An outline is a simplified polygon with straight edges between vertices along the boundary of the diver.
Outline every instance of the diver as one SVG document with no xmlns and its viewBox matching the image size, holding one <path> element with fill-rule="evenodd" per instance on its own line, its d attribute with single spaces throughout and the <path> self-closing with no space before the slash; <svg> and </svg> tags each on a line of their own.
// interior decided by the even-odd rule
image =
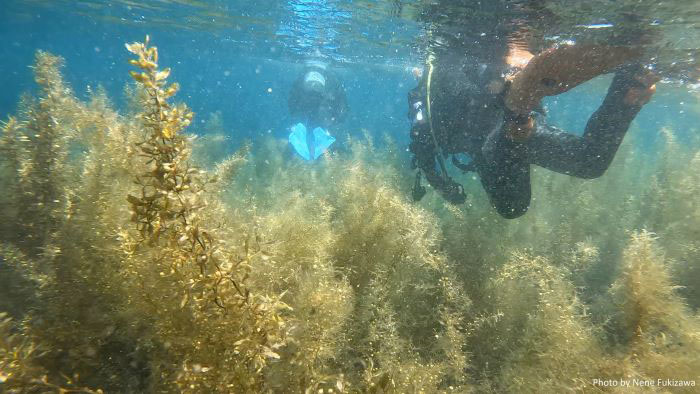
<svg viewBox="0 0 700 394">
<path fill-rule="evenodd" d="M 517 218 L 528 210 L 531 198 L 530 165 L 534 164 L 556 172 L 589 179 L 601 176 L 610 165 L 633 119 L 654 93 L 658 76 L 639 64 L 640 50 L 628 46 L 562 45 L 534 56 L 526 50 L 505 41 L 496 45 L 464 51 L 433 52 L 417 87 L 408 93 L 409 118 L 412 123 L 410 150 L 414 155 L 412 168 L 418 168 L 412 197 L 419 201 L 426 192 L 420 182 L 422 173 L 430 184 L 451 204 L 465 203 L 466 197 L 463 187 L 448 176 L 444 159 L 452 154 L 452 163 L 463 172 L 476 171 L 493 207 L 505 218 Z M 599 75 L 615 73 L 604 101 L 589 119 L 582 136 L 571 134 L 546 124 L 540 105 L 541 98 L 563 93 Z M 466 153 L 472 160 L 465 164 L 457 155 Z"/>
<path fill-rule="evenodd" d="M 340 81 L 328 68 L 326 63 L 319 61 L 307 61 L 304 70 L 294 83 L 289 94 L 288 105 L 290 114 L 296 123 L 291 129 L 289 141 L 299 155 L 308 160 L 316 160 L 336 139 L 327 131 L 332 127 L 344 121 L 348 109 L 344 87 Z"/>
</svg>

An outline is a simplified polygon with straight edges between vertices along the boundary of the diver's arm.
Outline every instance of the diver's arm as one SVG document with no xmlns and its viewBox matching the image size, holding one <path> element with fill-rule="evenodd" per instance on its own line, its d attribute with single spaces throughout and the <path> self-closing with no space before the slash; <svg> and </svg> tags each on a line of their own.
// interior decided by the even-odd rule
<svg viewBox="0 0 700 394">
<path fill-rule="evenodd" d="M 437 189 L 442 188 L 444 181 L 436 169 L 436 154 L 433 142 L 428 134 L 423 130 L 418 130 L 419 127 L 414 126 L 411 131 L 411 142 L 409 145 L 409 149 L 415 156 L 415 165 L 422 171 L 430 185 Z"/>
<path fill-rule="evenodd" d="M 412 123 L 411 132 L 411 142 L 409 146 L 410 151 L 415 154 L 415 164 L 422 171 L 430 185 L 439 192 L 448 201 L 455 204 L 460 204 L 466 202 L 466 195 L 462 186 L 454 181 L 445 174 L 440 173 L 436 168 L 436 159 L 438 154 L 434 139 L 431 132 L 426 108 L 424 103 L 426 99 L 421 92 L 425 92 L 425 86 L 422 81 L 418 87 L 408 93 L 409 111 L 408 116 Z"/>
<path fill-rule="evenodd" d="M 612 72 L 616 68 L 631 62 L 640 57 L 642 52 L 639 47 L 595 45 L 564 45 L 544 51 L 530 59 L 526 66 L 512 77 L 510 86 L 504 98 L 506 106 L 512 111 L 519 114 L 527 114 L 538 106 L 542 98 L 561 94 L 600 75 Z"/>
<path fill-rule="evenodd" d="M 630 65 L 617 71 L 603 102 L 597 111 L 591 116 L 581 137 L 541 124 L 527 141 L 527 154 L 530 162 L 558 172 L 584 178 L 595 178 L 601 176 L 610 165 L 632 121 L 654 92 L 654 84 L 659 78 L 639 65 Z"/>
<path fill-rule="evenodd" d="M 442 195 L 444 199 L 453 204 L 463 204 L 466 200 L 466 195 L 462 186 L 454 181 L 445 174 L 441 174 L 436 168 L 436 162 L 437 154 L 433 140 L 427 125 L 414 125 L 411 131 L 411 142 L 409 146 L 410 151 L 415 154 L 415 165 L 421 170 L 429 184 Z"/>
<path fill-rule="evenodd" d="M 411 123 L 409 150 L 415 155 L 414 163 L 424 174 L 430 185 L 437 189 L 442 185 L 442 179 L 435 169 L 436 153 L 435 146 L 430 134 L 430 128 L 428 122 L 427 113 L 424 94 L 425 90 L 425 83 L 422 79 L 418 86 L 408 93 L 408 102 L 409 108 L 408 117 Z"/>
</svg>

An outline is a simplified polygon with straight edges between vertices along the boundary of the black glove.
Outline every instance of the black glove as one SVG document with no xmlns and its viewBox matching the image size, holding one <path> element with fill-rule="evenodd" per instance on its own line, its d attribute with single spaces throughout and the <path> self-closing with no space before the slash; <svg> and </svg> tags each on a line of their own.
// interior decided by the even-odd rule
<svg viewBox="0 0 700 394">
<path fill-rule="evenodd" d="M 417 202 L 421 200 L 426 193 L 427 192 L 425 187 L 421 185 L 421 173 L 419 170 L 416 174 L 416 176 L 414 184 L 412 191 L 412 196 L 414 201 Z"/>
<path fill-rule="evenodd" d="M 465 203 L 466 199 L 466 193 L 461 185 L 448 178 L 445 180 L 443 185 L 438 189 L 445 200 L 453 204 L 461 204 Z"/>
</svg>

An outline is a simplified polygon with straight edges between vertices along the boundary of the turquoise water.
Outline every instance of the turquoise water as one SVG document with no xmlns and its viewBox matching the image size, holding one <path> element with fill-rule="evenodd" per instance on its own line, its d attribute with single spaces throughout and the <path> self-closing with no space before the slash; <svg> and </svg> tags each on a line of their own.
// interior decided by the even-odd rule
<svg viewBox="0 0 700 394">
<path fill-rule="evenodd" d="M 0 392 L 24 392 L 359 393 L 505 393 L 618 392 L 697 392 L 700 376 L 700 11 L 696 0 L 552 1 L 348 0 L 232 1 L 218 0 L 3 0 L 0 10 Z M 635 118 L 611 167 L 597 180 L 578 179 L 532 166 L 532 202 L 525 216 L 505 220 L 494 209 L 476 173 L 461 173 L 448 162 L 448 172 L 465 190 L 466 202 L 452 205 L 430 186 L 421 202 L 411 198 L 416 171 L 412 169 L 407 94 L 420 83 L 415 75 L 433 55 L 489 56 L 495 43 L 506 41 L 537 54 L 562 44 L 641 47 L 643 65 L 660 78 L 652 99 Z M 303 160 L 289 144 L 290 131 L 299 120 L 289 111 L 288 96 L 309 59 L 327 64 L 348 97 L 346 118 L 317 131 L 314 138 L 336 138 L 330 150 L 313 161 Z M 541 105 L 549 123 L 579 136 L 604 98 L 612 77 L 604 74 L 561 95 L 545 98 Z"/>
<path fill-rule="evenodd" d="M 448 36 L 491 29 L 490 21 L 474 11 L 473 6 L 450 2 L 441 9 L 415 1 L 265 1 L 261 2 L 195 1 L 29 1 L 7 0 L 0 13 L 3 40 L 0 108 L 5 115 L 12 111 L 19 95 L 33 86 L 29 66 L 36 48 L 62 55 L 71 67 L 66 77 L 81 95 L 85 86 L 103 85 L 117 101 L 128 78 L 123 43 L 138 40 L 149 33 L 166 55 L 165 61 L 174 67 L 190 106 L 199 114 L 221 111 L 227 124 L 244 138 L 270 132 L 281 137 L 289 126 L 285 104 L 289 87 L 305 58 L 318 53 L 331 60 L 343 78 L 352 111 L 347 123 L 352 129 L 365 128 L 377 134 L 386 133 L 407 142 L 406 93 L 417 84 L 409 69 L 424 65 L 426 49 L 430 43 L 427 31 L 434 28 Z M 656 99 L 639 116 L 645 138 L 654 138 L 654 130 L 668 123 L 677 124 L 674 129 L 682 133 L 695 127 L 693 116 L 697 101 L 696 94 L 689 94 L 687 71 L 697 67 L 697 62 L 681 65 L 697 55 L 696 24 L 699 18 L 692 1 L 661 5 L 654 2 L 597 2 L 585 7 L 574 1 L 533 2 L 534 13 L 516 15 L 537 29 L 541 46 L 568 39 L 602 40 L 618 31 L 650 25 L 663 33 L 649 48 L 662 47 L 653 59 L 670 79 L 660 86 Z M 552 108 L 550 116 L 555 123 L 573 131 L 581 130 L 606 88 L 601 83 L 549 101 Z M 495 20 L 510 18 L 520 2 L 506 2 L 510 7 L 491 6 L 483 11 Z M 612 28 L 585 28 L 601 21 L 613 22 Z M 629 22 L 630 16 L 620 17 L 634 12 L 638 13 L 638 21 Z M 581 104 L 584 111 L 566 111 Z M 674 62 L 683 66 L 669 67 Z"/>
</svg>

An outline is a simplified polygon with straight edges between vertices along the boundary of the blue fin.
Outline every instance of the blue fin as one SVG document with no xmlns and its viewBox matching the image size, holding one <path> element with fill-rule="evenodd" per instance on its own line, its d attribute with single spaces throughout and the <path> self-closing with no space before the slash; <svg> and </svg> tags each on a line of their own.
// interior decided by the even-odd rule
<svg viewBox="0 0 700 394">
<path fill-rule="evenodd" d="M 296 125 L 292 126 L 291 130 L 292 130 L 289 136 L 289 141 L 296 151 L 302 157 L 307 160 L 312 160 L 310 154 L 309 149 L 307 143 L 307 130 L 305 126 L 301 123 L 297 123 Z"/>
<path fill-rule="evenodd" d="M 328 133 L 324 128 L 317 127 L 313 130 L 314 140 L 314 159 L 317 159 L 336 139 Z"/>
</svg>

